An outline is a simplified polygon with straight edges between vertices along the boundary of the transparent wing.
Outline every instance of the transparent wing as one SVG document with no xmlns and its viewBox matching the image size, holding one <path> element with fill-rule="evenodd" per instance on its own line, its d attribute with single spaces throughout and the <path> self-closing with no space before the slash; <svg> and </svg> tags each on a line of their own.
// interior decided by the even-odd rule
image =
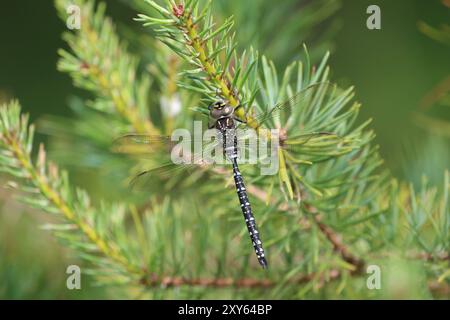
<svg viewBox="0 0 450 320">
<path fill-rule="evenodd" d="M 278 142 L 278 147 L 293 153 L 305 153 L 314 154 L 323 151 L 325 147 L 334 148 L 342 139 L 336 132 L 326 131 L 327 125 L 320 121 L 322 116 L 321 112 L 333 112 L 331 107 L 340 99 L 336 86 L 328 82 L 319 82 L 311 85 L 290 96 L 286 100 L 271 107 L 261 108 L 265 111 L 257 115 L 248 116 L 249 123 L 239 126 L 238 131 L 238 141 L 240 152 L 253 153 L 261 151 L 261 139 L 266 140 L 266 134 L 257 134 L 255 128 L 281 128 L 285 131 L 279 131 Z M 316 131 L 316 128 L 325 128 L 325 131 Z M 310 122 L 315 124 L 308 127 L 302 123 L 310 124 Z M 259 151 L 254 151 L 256 147 Z"/>
<path fill-rule="evenodd" d="M 215 153 L 213 151 L 220 149 L 219 140 L 207 141 L 186 137 L 178 141 L 174 141 L 170 136 L 157 136 L 137 134 L 128 134 L 115 140 L 113 150 L 120 153 L 144 155 L 148 155 L 159 165 L 153 166 L 149 165 L 150 169 L 143 170 L 135 176 L 134 176 L 129 185 L 134 188 L 145 185 L 154 179 L 161 178 L 169 178 L 189 172 L 191 172 L 195 169 L 206 169 L 211 164 L 212 160 L 207 156 Z"/>
<path fill-rule="evenodd" d="M 276 123 L 269 123 L 273 120 L 276 120 L 283 115 L 290 116 L 299 117 L 303 114 L 315 112 L 311 109 L 318 105 L 324 103 L 328 100 L 332 99 L 335 95 L 337 87 L 329 82 L 318 82 L 310 85 L 290 96 L 285 100 L 273 106 L 267 106 L 263 108 L 261 113 L 259 114 L 248 115 L 247 117 L 255 126 L 260 127 L 265 125 L 272 126 Z"/>
<path fill-rule="evenodd" d="M 147 153 L 153 153 L 156 151 L 161 151 L 165 150 L 170 152 L 180 141 L 174 141 L 171 136 L 164 136 L 152 135 L 138 134 L 130 133 L 132 134 L 127 134 L 116 139 L 113 143 L 113 150 L 116 152 L 129 154 L 140 153 L 144 154 Z M 196 142 L 197 141 L 191 138 L 183 139 L 183 141 L 190 143 Z"/>
<path fill-rule="evenodd" d="M 287 151 L 293 152 L 297 152 L 301 151 L 302 147 L 312 142 L 319 141 L 339 141 L 340 137 L 334 133 L 330 132 L 310 132 L 312 133 L 307 133 L 291 136 L 278 147 L 282 148 Z M 256 143 L 252 141 L 246 136 L 244 137 L 239 137 L 238 142 L 239 152 L 260 152 L 258 150 L 261 146 L 261 138 L 259 135 L 256 139 Z"/>
<path fill-rule="evenodd" d="M 201 146 L 200 152 L 191 152 L 188 162 L 176 163 L 170 159 L 170 155 L 179 143 L 168 136 L 161 136 L 134 134 L 128 134 L 116 140 L 114 150 L 119 152 L 133 154 L 147 154 L 152 157 L 159 156 L 166 156 L 165 160 L 154 161 L 159 164 L 143 171 L 134 177 L 131 184 L 135 184 L 140 180 L 164 176 L 168 177 L 174 176 L 200 168 L 204 168 L 211 163 L 210 159 L 204 159 L 204 153 L 210 154 L 211 150 L 216 149 L 218 141 L 203 141 L 203 137 L 184 137 L 183 142 L 191 145 L 196 144 Z M 317 111 L 315 107 L 325 104 L 332 100 L 335 95 L 336 87 L 328 82 L 319 82 L 311 85 L 290 96 L 286 100 L 271 107 L 267 107 L 258 115 L 252 115 L 251 119 L 257 127 L 277 127 L 276 123 L 283 115 L 293 123 L 292 117 L 314 116 Z M 308 143 L 316 139 L 334 146 L 339 137 L 331 132 L 314 132 L 309 132 L 290 135 L 282 144 L 283 148 L 290 151 L 299 152 L 305 147 L 309 148 Z M 239 128 L 238 143 L 241 154 L 247 152 L 255 152 L 255 143 L 245 139 L 256 132 L 248 124 L 243 128 Z M 260 142 L 256 142 L 257 147 Z"/>
</svg>

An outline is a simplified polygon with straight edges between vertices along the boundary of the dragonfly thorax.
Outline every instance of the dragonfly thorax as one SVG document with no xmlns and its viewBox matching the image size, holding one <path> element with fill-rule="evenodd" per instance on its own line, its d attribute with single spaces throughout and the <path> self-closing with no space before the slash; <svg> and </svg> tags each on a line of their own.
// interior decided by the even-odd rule
<svg viewBox="0 0 450 320">
<path fill-rule="evenodd" d="M 234 110 L 233 107 L 222 101 L 217 101 L 209 106 L 210 114 L 211 118 L 215 119 L 216 120 L 223 118 L 230 117 L 232 116 Z"/>
<path fill-rule="evenodd" d="M 221 100 L 219 100 L 209 106 L 208 108 L 210 111 L 210 116 L 213 121 L 214 122 L 210 124 L 210 128 L 215 128 L 217 131 L 217 137 L 219 141 L 223 143 L 223 151 L 227 158 L 231 160 L 237 158 L 237 140 L 235 134 L 235 130 L 236 128 L 233 115 L 234 111 L 234 108 L 225 102 Z"/>
</svg>

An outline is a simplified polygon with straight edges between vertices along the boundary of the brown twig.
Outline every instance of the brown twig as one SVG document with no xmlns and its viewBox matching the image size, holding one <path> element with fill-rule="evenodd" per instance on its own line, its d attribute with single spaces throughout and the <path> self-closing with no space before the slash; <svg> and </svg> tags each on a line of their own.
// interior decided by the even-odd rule
<svg viewBox="0 0 450 320">
<path fill-rule="evenodd" d="M 434 295 L 441 296 L 449 296 L 450 294 L 450 287 L 448 284 L 444 283 L 440 283 L 436 281 L 435 281 L 428 283 L 428 288 Z"/>
<path fill-rule="evenodd" d="M 444 97 L 449 92 L 450 88 L 450 77 L 448 77 L 444 79 L 425 96 L 420 103 L 420 108 L 423 110 L 429 109 L 432 105 Z"/>
<path fill-rule="evenodd" d="M 150 287 L 169 287 L 192 286 L 222 288 L 228 287 L 245 288 L 268 288 L 273 287 L 281 282 L 267 279 L 244 278 L 240 279 L 226 278 L 187 278 L 171 276 L 159 276 L 155 274 L 148 275 L 146 271 L 147 276 L 141 279 L 141 284 Z M 320 221 L 320 216 L 313 207 L 307 206 L 308 210 L 313 216 L 315 221 L 328 240 L 332 243 L 335 250 L 341 255 L 344 260 L 356 268 L 350 274 L 355 275 L 360 274 L 363 269 L 365 262 L 351 253 L 343 243 L 340 236 L 332 229 Z M 293 285 L 295 284 L 300 285 L 311 281 L 315 279 L 319 279 L 319 287 L 332 281 L 340 278 L 342 274 L 340 270 L 332 269 L 327 276 L 315 273 L 300 275 L 287 281 L 287 283 Z M 267 201 L 267 193 L 263 190 L 251 185 L 247 187 L 248 192 L 263 202 Z M 285 211 L 292 209 L 287 203 L 283 203 L 278 206 L 278 210 Z M 214 168 L 215 172 L 222 175 L 227 175 L 221 168 Z M 268 201 L 274 205 L 277 201 L 272 198 Z"/>
<path fill-rule="evenodd" d="M 342 237 L 331 228 L 322 222 L 321 218 L 316 209 L 305 202 L 304 206 L 309 212 L 313 214 L 313 218 L 320 230 L 325 236 L 333 246 L 334 250 L 340 254 L 343 260 L 355 267 L 353 273 L 360 273 L 364 269 L 365 263 L 362 259 L 351 253 L 347 246 L 342 242 Z"/>
<path fill-rule="evenodd" d="M 432 254 L 434 253 L 427 253 L 423 252 L 421 253 L 417 253 L 408 255 L 409 258 L 414 259 L 418 259 L 428 261 L 438 261 L 436 260 L 443 261 L 450 260 L 450 256 L 449 253 L 443 252 Z"/>
<path fill-rule="evenodd" d="M 355 267 L 353 273 L 359 273 L 364 269 L 365 261 L 352 254 L 345 244 L 343 242 L 341 236 L 337 233 L 330 227 L 321 221 L 321 215 L 316 211 L 318 210 L 304 201 L 304 206 L 311 215 L 312 213 L 313 219 L 321 231 L 333 246 L 334 250 L 340 254 L 343 260 Z M 267 201 L 267 195 L 265 191 L 258 188 L 254 186 L 248 186 L 248 192 L 253 195 L 257 198 L 263 201 Z M 277 208 L 280 210 L 285 211 L 289 210 L 289 206 L 287 203 L 283 203 Z M 272 199 L 271 201 L 273 204 L 274 202 Z"/>
<path fill-rule="evenodd" d="M 160 286 L 165 287 L 195 286 L 200 287 L 205 287 L 224 288 L 228 287 L 245 288 L 270 288 L 280 284 L 281 282 L 267 279 L 241 278 L 243 279 L 221 278 L 217 278 L 213 279 L 209 278 L 196 278 L 192 279 L 179 277 L 172 277 L 168 276 L 164 277 L 159 277 L 155 274 L 153 274 L 147 278 L 142 279 L 142 284 L 151 287 L 156 287 Z M 323 275 L 319 276 L 315 273 L 299 276 L 290 280 L 286 283 L 293 285 L 303 284 L 319 277 L 320 284 L 323 284 L 340 278 L 341 272 L 338 270 L 332 269 L 327 276 Z"/>
</svg>

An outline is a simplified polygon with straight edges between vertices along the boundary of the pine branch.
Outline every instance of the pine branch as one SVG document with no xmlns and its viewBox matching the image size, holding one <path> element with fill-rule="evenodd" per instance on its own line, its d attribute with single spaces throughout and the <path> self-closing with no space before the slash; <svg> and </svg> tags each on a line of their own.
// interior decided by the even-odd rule
<svg viewBox="0 0 450 320">
<path fill-rule="evenodd" d="M 78 5 L 81 9 L 81 23 L 82 29 L 76 33 L 66 32 L 63 37 L 71 49 L 71 53 L 62 49 L 58 51 L 61 58 L 58 64 L 58 69 L 71 75 L 76 86 L 94 93 L 97 100 L 91 104 L 94 109 L 109 113 L 116 113 L 126 121 L 137 132 L 159 134 L 149 118 L 148 111 L 148 96 L 149 78 L 144 76 L 139 79 L 136 74 L 137 66 L 137 59 L 128 54 L 124 45 L 120 41 L 115 33 L 115 29 L 110 19 L 105 16 L 105 4 L 101 2 L 95 10 L 95 2 L 82 0 L 73 1 L 63 0 L 55 0 L 58 11 L 63 20 L 67 20 L 66 8 L 70 5 Z"/>
<path fill-rule="evenodd" d="M 278 282 L 267 280 L 243 279 L 220 278 L 212 279 L 201 278 L 197 279 L 187 279 L 176 277 L 168 277 L 158 278 L 157 276 L 153 276 L 148 280 L 143 280 L 142 283 L 149 287 L 176 288 L 186 286 L 193 287 L 212 288 L 216 289 L 221 288 L 253 289 L 269 289 L 278 286 Z M 428 289 L 439 296 L 447 296 L 450 292 L 450 286 L 436 282 L 430 282 L 428 285 Z M 341 276 L 340 272 L 336 270 L 331 270 L 328 277 L 319 279 L 317 288 L 321 288 L 326 284 L 338 280 Z M 312 274 L 289 280 L 289 285 L 301 285 L 312 281 L 313 280 L 317 281 L 316 276 Z"/>
<path fill-rule="evenodd" d="M 233 193 L 223 192 L 229 172 L 204 171 L 202 167 L 189 175 L 157 176 L 145 195 L 145 211 L 132 210 L 126 222 L 126 205 L 101 205 L 94 207 L 86 193 L 70 187 L 66 174 L 47 162 L 44 150 L 38 153 L 38 162 L 32 162 L 32 133 L 17 104 L 1 108 L 1 147 L 0 168 L 17 178 L 17 182 L 8 184 L 23 192 L 25 202 L 56 214 L 63 222 L 48 226 L 81 256 L 97 267 L 92 273 L 102 280 L 140 285 L 159 298 L 157 287 L 234 288 L 265 288 L 264 294 L 278 298 L 304 297 L 334 280 L 341 280 L 336 295 L 360 276 L 364 265 L 397 249 L 395 256 L 406 257 L 418 252 L 417 260 L 424 260 L 428 279 L 436 279 L 442 287 L 448 282 L 449 222 L 448 196 L 449 176 L 445 174 L 444 187 L 438 190 L 425 184 L 421 190 L 396 183 L 382 167 L 382 161 L 372 141 L 375 135 L 368 127 L 370 121 L 356 126 L 360 104 L 353 101 L 353 88 L 343 89 L 336 86 L 317 86 L 306 103 L 263 125 L 286 130 L 286 143 L 297 147 L 283 150 L 280 175 L 261 177 L 257 168 L 243 167 L 250 195 L 259 200 L 253 203 L 273 265 L 269 274 L 259 274 L 249 258 L 245 228 L 237 216 Z M 265 57 L 259 58 L 255 52 L 239 55 L 232 34 L 233 19 L 227 19 L 219 26 L 215 25 L 209 7 L 200 8 L 200 1 L 190 0 L 178 5 L 169 0 L 166 7 L 147 1 L 163 18 L 139 15 L 139 20 L 154 27 L 159 39 L 194 68 L 181 73 L 179 87 L 187 90 L 182 102 L 190 107 L 188 100 L 202 96 L 206 102 L 221 96 L 232 104 L 242 118 L 247 118 L 250 127 L 260 128 L 253 118 L 315 83 L 329 83 L 328 53 L 318 65 L 311 68 L 307 52 L 303 62 L 294 63 L 281 72 Z M 91 106 L 103 113 L 93 115 L 85 111 L 73 136 L 85 134 L 88 139 L 81 139 L 83 147 L 112 127 L 119 132 L 126 130 L 157 134 L 166 123 L 149 122 L 146 91 L 149 81 L 145 76 L 138 79 L 135 60 L 129 56 L 116 35 L 111 21 L 105 18 L 103 4 L 96 9 L 92 4 L 77 0 L 83 11 L 82 32 L 66 35 L 73 53 L 63 52 L 59 68 L 71 74 L 76 85 L 91 92 L 97 99 Z M 335 132 L 312 139 L 298 138 L 304 132 Z M 64 148 L 66 158 L 76 151 L 78 159 L 87 159 L 90 154 Z M 59 13 L 64 16 L 66 1 L 58 0 Z M 131 236 L 127 225 L 131 220 L 137 227 Z M 163 163 L 164 156 L 156 151 L 156 164 Z M 110 121 L 111 114 L 120 124 L 118 130 Z M 234 297 L 241 293 L 229 290 Z M 192 120 L 186 112 L 184 120 Z M 175 193 L 181 185 L 183 193 Z M 179 93 L 173 86 L 170 93 Z"/>
<path fill-rule="evenodd" d="M 313 141 L 298 153 L 283 153 L 280 170 L 280 183 L 286 187 L 289 197 L 293 198 L 295 191 L 300 195 L 305 207 L 314 208 L 326 222 L 316 221 L 320 230 L 346 262 L 360 270 L 364 265 L 364 261 L 348 249 L 329 225 L 337 224 L 342 233 L 347 233 L 348 229 L 363 222 L 378 225 L 397 204 L 393 203 L 399 195 L 389 194 L 388 188 L 391 183 L 388 173 L 379 168 L 383 162 L 378 153 L 378 147 L 370 145 L 375 135 L 367 127 L 370 121 L 353 128 L 360 107 L 358 103 L 347 106 L 353 95 L 351 89 L 330 93 L 329 100 L 316 99 L 317 103 L 304 108 L 299 108 L 280 124 L 290 130 L 289 136 L 304 132 L 319 131 L 336 132 L 342 139 L 326 144 L 324 139 Z M 308 71 L 310 66 L 301 64 L 289 66 L 286 70 L 282 81 L 278 81 L 277 72 L 274 65 L 264 57 L 261 64 L 262 76 L 258 76 L 258 64 L 255 64 L 255 76 L 250 78 L 255 79 L 260 95 L 259 100 L 255 90 L 240 91 L 231 85 L 239 82 L 240 74 L 229 69 L 229 60 L 238 55 L 218 55 L 209 61 L 208 54 L 222 48 L 210 39 L 222 33 L 228 34 L 232 25 L 227 19 L 222 25 L 214 27 L 211 19 L 202 22 L 203 17 L 211 15 L 206 7 L 198 16 L 198 1 L 189 1 L 179 4 L 169 3 L 165 9 L 152 1 L 147 2 L 163 16 L 163 20 L 142 15 L 138 19 L 148 25 L 158 25 L 157 33 L 170 48 L 197 68 L 195 73 L 201 73 L 203 77 L 198 77 L 195 87 L 182 86 L 210 97 L 215 90 L 233 106 L 244 105 L 248 110 L 237 109 L 248 122 L 249 127 L 259 128 L 259 124 L 252 121 L 252 114 L 248 112 L 250 105 L 254 104 L 256 110 L 264 112 L 267 106 L 272 106 L 313 83 L 327 81 L 328 71 L 326 67 L 327 55 L 313 72 Z M 273 191 L 273 183 L 268 179 L 258 179 L 258 193 L 267 188 Z M 297 66 L 297 82 L 292 85 L 291 77 Z M 372 231 L 367 234 L 373 242 L 379 234 Z M 223 49 L 227 53 L 234 51 L 234 45 L 228 45 Z M 359 232 L 351 238 L 366 238 L 363 232 Z M 311 164 L 303 169 L 296 164 Z M 267 200 L 271 195 L 271 191 L 263 196 Z M 224 81 L 237 76 L 237 81 Z M 392 203 L 385 202 L 388 198 L 392 199 Z"/>
<path fill-rule="evenodd" d="M 311 55 L 314 61 L 321 58 L 326 51 L 333 47 L 333 37 L 338 30 L 339 26 L 334 15 L 341 5 L 340 1 L 332 0 L 320 0 L 313 2 L 293 0 L 286 0 L 274 6 L 270 1 L 241 1 L 215 0 L 212 4 L 216 21 L 225 21 L 228 17 L 233 16 L 234 24 L 239 31 L 235 36 L 238 51 L 244 51 L 249 47 L 253 47 L 269 56 L 276 57 L 277 64 L 286 65 L 299 56 L 299 45 L 307 42 L 312 49 Z M 122 1 L 136 11 L 151 16 L 155 12 L 142 0 Z"/>
<path fill-rule="evenodd" d="M 320 221 L 319 215 L 315 214 L 314 219 L 319 228 L 326 237 L 332 244 L 335 251 L 339 253 L 342 256 L 343 260 L 355 267 L 354 273 L 359 274 L 364 268 L 366 264 L 365 261 L 357 257 L 352 253 L 351 253 L 347 247 L 342 241 L 337 233 L 331 228 L 325 224 Z"/>
<path fill-rule="evenodd" d="M 339 253 L 343 259 L 345 261 L 355 267 L 353 274 L 360 274 L 366 264 L 363 260 L 355 256 L 342 241 L 340 235 L 338 234 L 331 228 L 321 221 L 320 215 L 317 211 L 317 209 L 307 204 L 303 205 L 312 216 L 313 220 L 317 225 L 326 238 L 333 246 L 335 251 Z M 261 201 L 266 202 L 268 198 L 268 196 L 266 192 L 253 186 L 248 187 L 248 192 L 253 195 Z M 283 203 L 282 205 L 278 206 L 278 210 L 285 211 L 292 210 L 287 203 Z M 276 199 L 269 199 L 269 203 L 276 203 Z"/>
<path fill-rule="evenodd" d="M 450 77 L 447 76 L 428 93 L 423 98 L 421 102 L 421 107 L 422 111 L 431 111 L 430 108 L 435 112 L 427 114 L 424 112 L 418 112 L 413 114 L 413 119 L 417 125 L 433 134 L 442 136 L 446 138 L 450 137 L 450 123 L 446 120 L 439 119 L 432 114 L 438 112 L 439 108 L 450 108 Z M 450 46 L 450 24 L 443 24 L 438 27 L 434 27 L 422 21 L 419 21 L 418 26 L 419 30 L 430 38 L 447 46 Z M 443 5 L 449 6 L 443 1 Z"/>
<path fill-rule="evenodd" d="M 230 18 L 216 28 L 208 5 L 200 10 L 198 1 L 181 2 L 180 4 L 169 3 L 166 9 L 151 1 L 147 1 L 163 18 L 156 18 L 140 14 L 137 20 L 142 21 L 144 25 L 159 26 L 154 28 L 159 38 L 175 52 L 197 69 L 187 72 L 189 79 L 194 80 L 195 86 L 180 85 L 200 93 L 211 98 L 217 92 L 232 106 L 236 107 L 235 114 L 259 132 L 261 125 L 248 110 L 254 103 L 256 109 L 262 112 L 316 82 L 326 80 L 329 71 L 325 68 L 328 55 L 322 61 L 315 74 L 310 74 L 309 67 L 304 72 L 302 64 L 298 64 L 297 83 L 294 90 L 289 83 L 296 63 L 288 67 L 279 86 L 275 66 L 264 57 L 262 61 L 263 77 L 258 76 L 258 57 L 251 53 L 246 64 L 245 52 L 239 59 L 231 34 L 233 24 Z M 339 111 L 343 109 L 352 97 L 352 89 L 342 92 L 329 92 L 325 89 L 319 88 L 311 95 L 316 104 L 311 104 L 307 110 L 296 108 L 286 121 L 286 131 L 294 122 L 307 133 L 312 126 L 314 131 L 318 130 L 319 118 L 331 128 L 328 132 L 335 132 L 338 125 L 341 131 L 345 128 L 341 139 L 324 143 L 327 138 L 323 137 L 299 149 L 294 156 L 279 152 L 280 164 L 279 178 L 290 198 L 294 197 L 294 189 L 290 177 L 309 187 L 311 192 L 322 195 L 322 191 L 306 181 L 301 175 L 295 173 L 296 163 L 311 163 L 315 160 L 320 161 L 350 153 L 359 147 L 358 138 L 363 127 L 348 133 L 348 128 L 355 119 L 359 105 L 355 104 L 350 110 L 338 116 Z M 374 138 L 367 133 L 361 145 Z M 262 101 L 257 101 L 258 88 L 261 92 Z M 327 116 L 336 118 L 327 122 L 325 121 Z M 297 123 L 301 116 L 305 119 L 303 123 Z M 314 157 L 311 159 L 303 159 L 309 154 Z M 301 144 L 301 142 L 293 140 L 289 143 Z M 342 124 L 348 120 L 347 126 Z M 302 158 L 297 158 L 302 153 Z"/>
<path fill-rule="evenodd" d="M 209 279 L 205 278 L 192 279 L 188 279 L 177 277 L 158 277 L 157 275 L 153 275 L 148 279 L 144 279 L 142 280 L 145 285 L 151 287 L 157 287 L 162 286 L 166 288 L 186 286 L 197 287 L 205 287 L 220 288 L 233 287 L 242 289 L 245 288 L 254 288 L 258 289 L 271 288 L 279 285 L 280 281 L 273 281 L 266 279 L 260 279 L 246 278 L 242 279 L 222 278 Z M 291 285 L 300 285 L 315 280 L 319 281 L 321 286 L 326 283 L 339 279 L 341 273 L 336 270 L 331 270 L 327 276 L 320 276 L 318 280 L 316 273 L 302 276 L 298 276 L 294 279 L 289 279 L 288 284 Z"/>
<path fill-rule="evenodd" d="M 98 222 L 100 221 L 100 212 L 91 206 L 88 196 L 82 190 L 72 191 L 66 173 L 61 171 L 52 163 L 47 164 L 46 153 L 42 143 L 39 149 L 36 161 L 32 161 L 31 156 L 33 149 L 34 125 L 28 126 L 28 115 L 20 115 L 21 109 L 17 102 L 0 106 L 0 145 L 1 151 L 0 170 L 9 174 L 18 179 L 18 183 L 12 182 L 8 185 L 22 192 L 21 200 L 37 208 L 59 216 L 61 223 L 45 225 L 45 228 L 54 231 L 55 235 L 63 240 L 68 240 L 73 247 L 77 248 L 83 258 L 96 262 L 101 266 L 115 269 L 116 273 L 130 276 L 140 274 L 139 268 L 130 261 L 128 256 L 124 255 L 119 244 L 110 239 L 107 230 L 101 230 L 99 226 L 95 224 L 93 219 Z M 121 208 L 107 208 L 107 214 L 112 216 L 120 214 Z"/>
<path fill-rule="evenodd" d="M 218 93 L 234 107 L 238 107 L 241 103 L 242 95 L 240 91 L 246 89 L 248 100 L 256 94 L 255 77 L 255 71 L 258 57 L 252 51 L 248 56 L 244 53 L 239 59 L 235 50 L 235 45 L 232 34 L 233 20 L 228 18 L 221 26 L 214 28 L 215 24 L 209 12 L 210 3 L 199 11 L 199 1 L 190 1 L 178 4 L 169 4 L 169 8 L 163 8 L 153 1 L 145 1 L 162 15 L 163 19 L 155 18 L 140 14 L 136 20 L 143 22 L 145 26 L 156 25 L 160 28 L 155 29 L 159 39 L 172 49 L 176 53 L 191 64 L 194 69 L 184 72 L 184 74 L 194 81 L 194 86 L 187 84 L 181 86 L 201 93 L 213 99 Z M 237 117 L 246 118 L 243 109 L 237 109 Z M 251 119 L 247 119 L 250 125 L 256 126 Z M 232 60 L 235 67 L 229 67 Z"/>
<path fill-rule="evenodd" d="M 58 178 L 62 176 L 66 177 L 64 173 L 60 173 L 56 166 L 52 164 L 46 165 L 46 157 L 42 144 L 38 155 L 38 159 L 34 164 L 30 157 L 33 141 L 33 127 L 28 126 L 28 116 L 20 116 L 20 107 L 16 102 L 0 107 L 0 125 L 2 154 L 9 156 L 8 160 L 2 158 L 2 165 L 0 169 L 13 175 L 17 178 L 22 179 L 27 183 L 22 186 L 11 182 L 17 189 L 27 193 L 24 199 L 29 204 L 33 203 L 38 208 L 54 213 L 60 212 L 63 216 L 64 224 L 52 225 L 47 228 L 55 230 L 56 235 L 64 240 L 69 238 L 63 231 L 72 231 L 77 228 L 88 241 L 96 246 L 99 253 L 118 265 L 119 269 L 124 268 L 127 274 L 141 278 L 140 283 L 148 287 L 159 286 L 169 287 L 186 285 L 208 287 L 227 287 L 232 286 L 241 288 L 274 287 L 278 282 L 269 280 L 247 279 L 234 280 L 230 278 L 222 279 L 189 279 L 174 277 L 164 277 L 160 278 L 154 274 L 147 275 L 135 265 L 120 251 L 119 246 L 110 239 L 106 240 L 102 235 L 105 231 L 98 231 L 94 225 L 84 217 L 82 213 L 74 211 L 74 208 L 88 212 L 92 212 L 93 208 L 86 206 L 88 199 L 77 202 L 77 196 L 71 193 L 67 178 Z M 315 273 L 289 280 L 289 284 L 301 284 L 316 278 Z M 330 281 L 338 278 L 340 274 L 338 271 L 333 271 L 321 281 Z M 85 244 L 84 258 L 97 259 L 92 256 L 92 248 Z M 37 188 L 32 191 L 32 187 Z M 69 223 L 71 227 L 67 229 Z"/>
<path fill-rule="evenodd" d="M 450 46 L 450 25 L 448 24 L 443 24 L 439 27 L 434 27 L 422 21 L 421 20 L 418 24 L 419 30 L 434 40 L 448 46 Z"/>
</svg>

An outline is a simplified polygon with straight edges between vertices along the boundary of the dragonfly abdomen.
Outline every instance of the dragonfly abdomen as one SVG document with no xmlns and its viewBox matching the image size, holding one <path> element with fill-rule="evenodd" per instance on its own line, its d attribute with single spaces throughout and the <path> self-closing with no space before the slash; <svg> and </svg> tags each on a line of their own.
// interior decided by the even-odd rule
<svg viewBox="0 0 450 320">
<path fill-rule="evenodd" d="M 261 239 L 260 238 L 258 229 L 252 211 L 243 179 L 237 164 L 237 160 L 233 158 L 233 172 L 235 184 L 240 203 L 241 208 L 246 224 L 253 246 L 259 262 L 263 268 L 267 268 L 268 264 L 265 255 Z"/>
</svg>

